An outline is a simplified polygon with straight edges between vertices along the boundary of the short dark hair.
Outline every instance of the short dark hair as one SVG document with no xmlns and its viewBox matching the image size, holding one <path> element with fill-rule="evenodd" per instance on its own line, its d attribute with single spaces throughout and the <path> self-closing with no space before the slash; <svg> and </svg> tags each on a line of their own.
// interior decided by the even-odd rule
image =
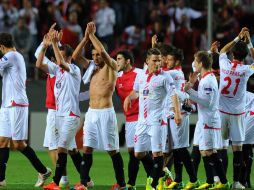
<svg viewBox="0 0 254 190">
<path fill-rule="evenodd" d="M 135 63 L 134 62 L 134 58 L 132 52 L 131 52 L 127 50 L 121 50 L 123 51 L 119 51 L 117 54 L 117 55 L 121 55 L 126 59 L 124 60 L 128 60 L 129 59 L 131 64 Z"/>
<path fill-rule="evenodd" d="M 161 55 L 161 53 L 159 49 L 155 48 L 150 48 L 147 52 L 147 57 L 151 56 L 152 55 Z"/>
<path fill-rule="evenodd" d="M 232 53 L 234 57 L 234 59 L 241 61 L 243 61 L 246 57 L 248 54 L 247 46 L 246 43 L 240 40 L 240 41 L 236 43 L 234 47 L 232 49 Z"/>
<path fill-rule="evenodd" d="M 174 48 L 170 54 L 171 56 L 172 54 L 175 58 L 175 60 L 177 60 L 181 62 L 182 63 L 184 59 L 183 49 L 182 51 L 182 49 Z"/>
<path fill-rule="evenodd" d="M 51 60 L 52 58 L 56 59 L 55 56 L 54 51 L 52 46 L 49 46 L 46 52 L 45 56 Z"/>
<path fill-rule="evenodd" d="M 0 33 L 0 45 L 2 45 L 6 47 L 6 48 L 10 48 L 14 47 L 14 43 L 12 35 L 8 33 Z"/>
<path fill-rule="evenodd" d="M 212 54 L 211 52 L 212 60 L 212 69 L 216 70 L 220 69 L 219 64 L 219 53 L 213 52 Z"/>
<path fill-rule="evenodd" d="M 59 47 L 60 51 L 64 51 L 65 52 L 65 56 L 68 57 L 72 56 L 74 50 L 73 49 L 70 45 L 66 44 L 63 45 Z"/>
<path fill-rule="evenodd" d="M 197 51 L 199 52 L 195 53 L 194 57 L 199 61 L 197 62 L 202 62 L 202 67 L 205 69 L 211 69 L 212 65 L 212 57 L 208 52 L 204 51 Z"/>
<path fill-rule="evenodd" d="M 156 44 L 155 47 L 156 48 L 160 50 L 162 56 L 166 56 L 170 54 L 171 54 L 172 50 L 173 52 L 174 46 L 166 44 L 160 42 Z"/>
</svg>

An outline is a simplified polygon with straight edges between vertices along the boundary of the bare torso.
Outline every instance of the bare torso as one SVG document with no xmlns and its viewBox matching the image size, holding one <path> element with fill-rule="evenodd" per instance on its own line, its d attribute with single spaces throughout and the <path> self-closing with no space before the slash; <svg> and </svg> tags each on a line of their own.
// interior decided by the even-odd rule
<svg viewBox="0 0 254 190">
<path fill-rule="evenodd" d="M 100 109 L 113 107 L 112 97 L 115 87 L 117 75 L 116 77 L 116 71 L 115 71 L 110 67 L 105 64 L 103 68 L 96 70 L 92 76 L 90 84 L 90 90 L 89 88 L 90 94 L 90 100 L 89 104 L 90 108 L 96 109 Z"/>
</svg>

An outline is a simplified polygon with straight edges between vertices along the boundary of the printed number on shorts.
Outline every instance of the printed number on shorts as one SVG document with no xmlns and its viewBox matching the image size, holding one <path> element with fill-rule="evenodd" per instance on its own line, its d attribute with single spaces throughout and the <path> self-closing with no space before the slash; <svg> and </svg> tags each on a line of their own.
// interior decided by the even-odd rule
<svg viewBox="0 0 254 190">
<path fill-rule="evenodd" d="M 231 78 L 227 76 L 227 77 L 224 78 L 224 81 L 227 81 L 227 85 L 221 90 L 221 94 L 226 94 L 224 95 L 230 94 L 229 88 L 230 88 L 232 84 L 232 80 Z M 236 78 L 238 79 L 235 79 L 235 86 L 233 91 L 233 95 L 235 96 L 237 92 L 239 84 L 240 84 L 240 78 Z"/>
</svg>

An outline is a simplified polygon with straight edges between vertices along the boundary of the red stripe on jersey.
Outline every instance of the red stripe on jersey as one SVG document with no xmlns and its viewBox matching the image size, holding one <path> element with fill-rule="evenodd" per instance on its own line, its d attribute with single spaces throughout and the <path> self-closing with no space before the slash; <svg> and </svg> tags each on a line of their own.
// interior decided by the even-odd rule
<svg viewBox="0 0 254 190">
<path fill-rule="evenodd" d="M 250 116 L 253 116 L 254 114 L 254 112 L 252 111 L 250 111 Z"/>
<path fill-rule="evenodd" d="M 236 116 L 245 114 L 245 112 L 240 113 L 236 114 L 225 112 L 221 110 L 219 110 L 220 112 L 226 114 L 231 115 L 235 115 Z"/>
<path fill-rule="evenodd" d="M 221 130 L 221 128 L 217 128 L 209 127 L 206 123 L 204 126 L 204 129 L 219 130 Z"/>
<path fill-rule="evenodd" d="M 28 104 L 17 104 L 13 99 L 11 102 L 12 107 L 13 106 L 24 107 L 28 107 L 30 105 Z"/>
<path fill-rule="evenodd" d="M 69 115 L 70 116 L 74 116 L 80 118 L 80 116 L 75 114 L 71 111 Z"/>
<path fill-rule="evenodd" d="M 213 71 L 209 72 L 207 72 L 201 77 L 204 78 L 208 75 L 210 74 L 213 75 Z"/>
</svg>

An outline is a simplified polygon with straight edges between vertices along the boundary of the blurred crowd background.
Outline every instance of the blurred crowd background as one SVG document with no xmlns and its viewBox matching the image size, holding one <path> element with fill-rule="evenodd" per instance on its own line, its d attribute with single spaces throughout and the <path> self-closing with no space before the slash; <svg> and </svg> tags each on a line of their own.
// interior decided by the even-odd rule
<svg viewBox="0 0 254 190">
<path fill-rule="evenodd" d="M 97 26 L 97 35 L 107 46 L 109 53 L 114 57 L 118 51 L 126 48 L 132 51 L 135 57 L 135 66 L 142 68 L 146 51 L 151 45 L 151 37 L 155 34 L 157 34 L 159 41 L 174 45 L 179 48 L 183 49 L 185 58 L 183 68 L 186 74 L 191 71 L 191 64 L 193 60 L 193 54 L 198 50 L 208 50 L 210 45 L 207 41 L 207 0 L 54 0 L 0 0 L 0 32 L 9 32 L 13 34 L 16 48 L 24 55 L 26 61 L 28 78 L 31 79 L 41 79 L 46 77 L 35 68 L 35 63 L 34 52 L 51 25 L 55 22 L 61 27 L 64 33 L 62 43 L 69 43 L 74 49 L 83 37 L 87 22 L 94 20 Z M 213 40 L 219 40 L 222 46 L 235 37 L 239 32 L 242 26 L 249 27 L 253 42 L 254 44 L 254 0 L 213 0 L 213 32 Z M 87 57 L 91 56 L 88 50 Z"/>
</svg>

